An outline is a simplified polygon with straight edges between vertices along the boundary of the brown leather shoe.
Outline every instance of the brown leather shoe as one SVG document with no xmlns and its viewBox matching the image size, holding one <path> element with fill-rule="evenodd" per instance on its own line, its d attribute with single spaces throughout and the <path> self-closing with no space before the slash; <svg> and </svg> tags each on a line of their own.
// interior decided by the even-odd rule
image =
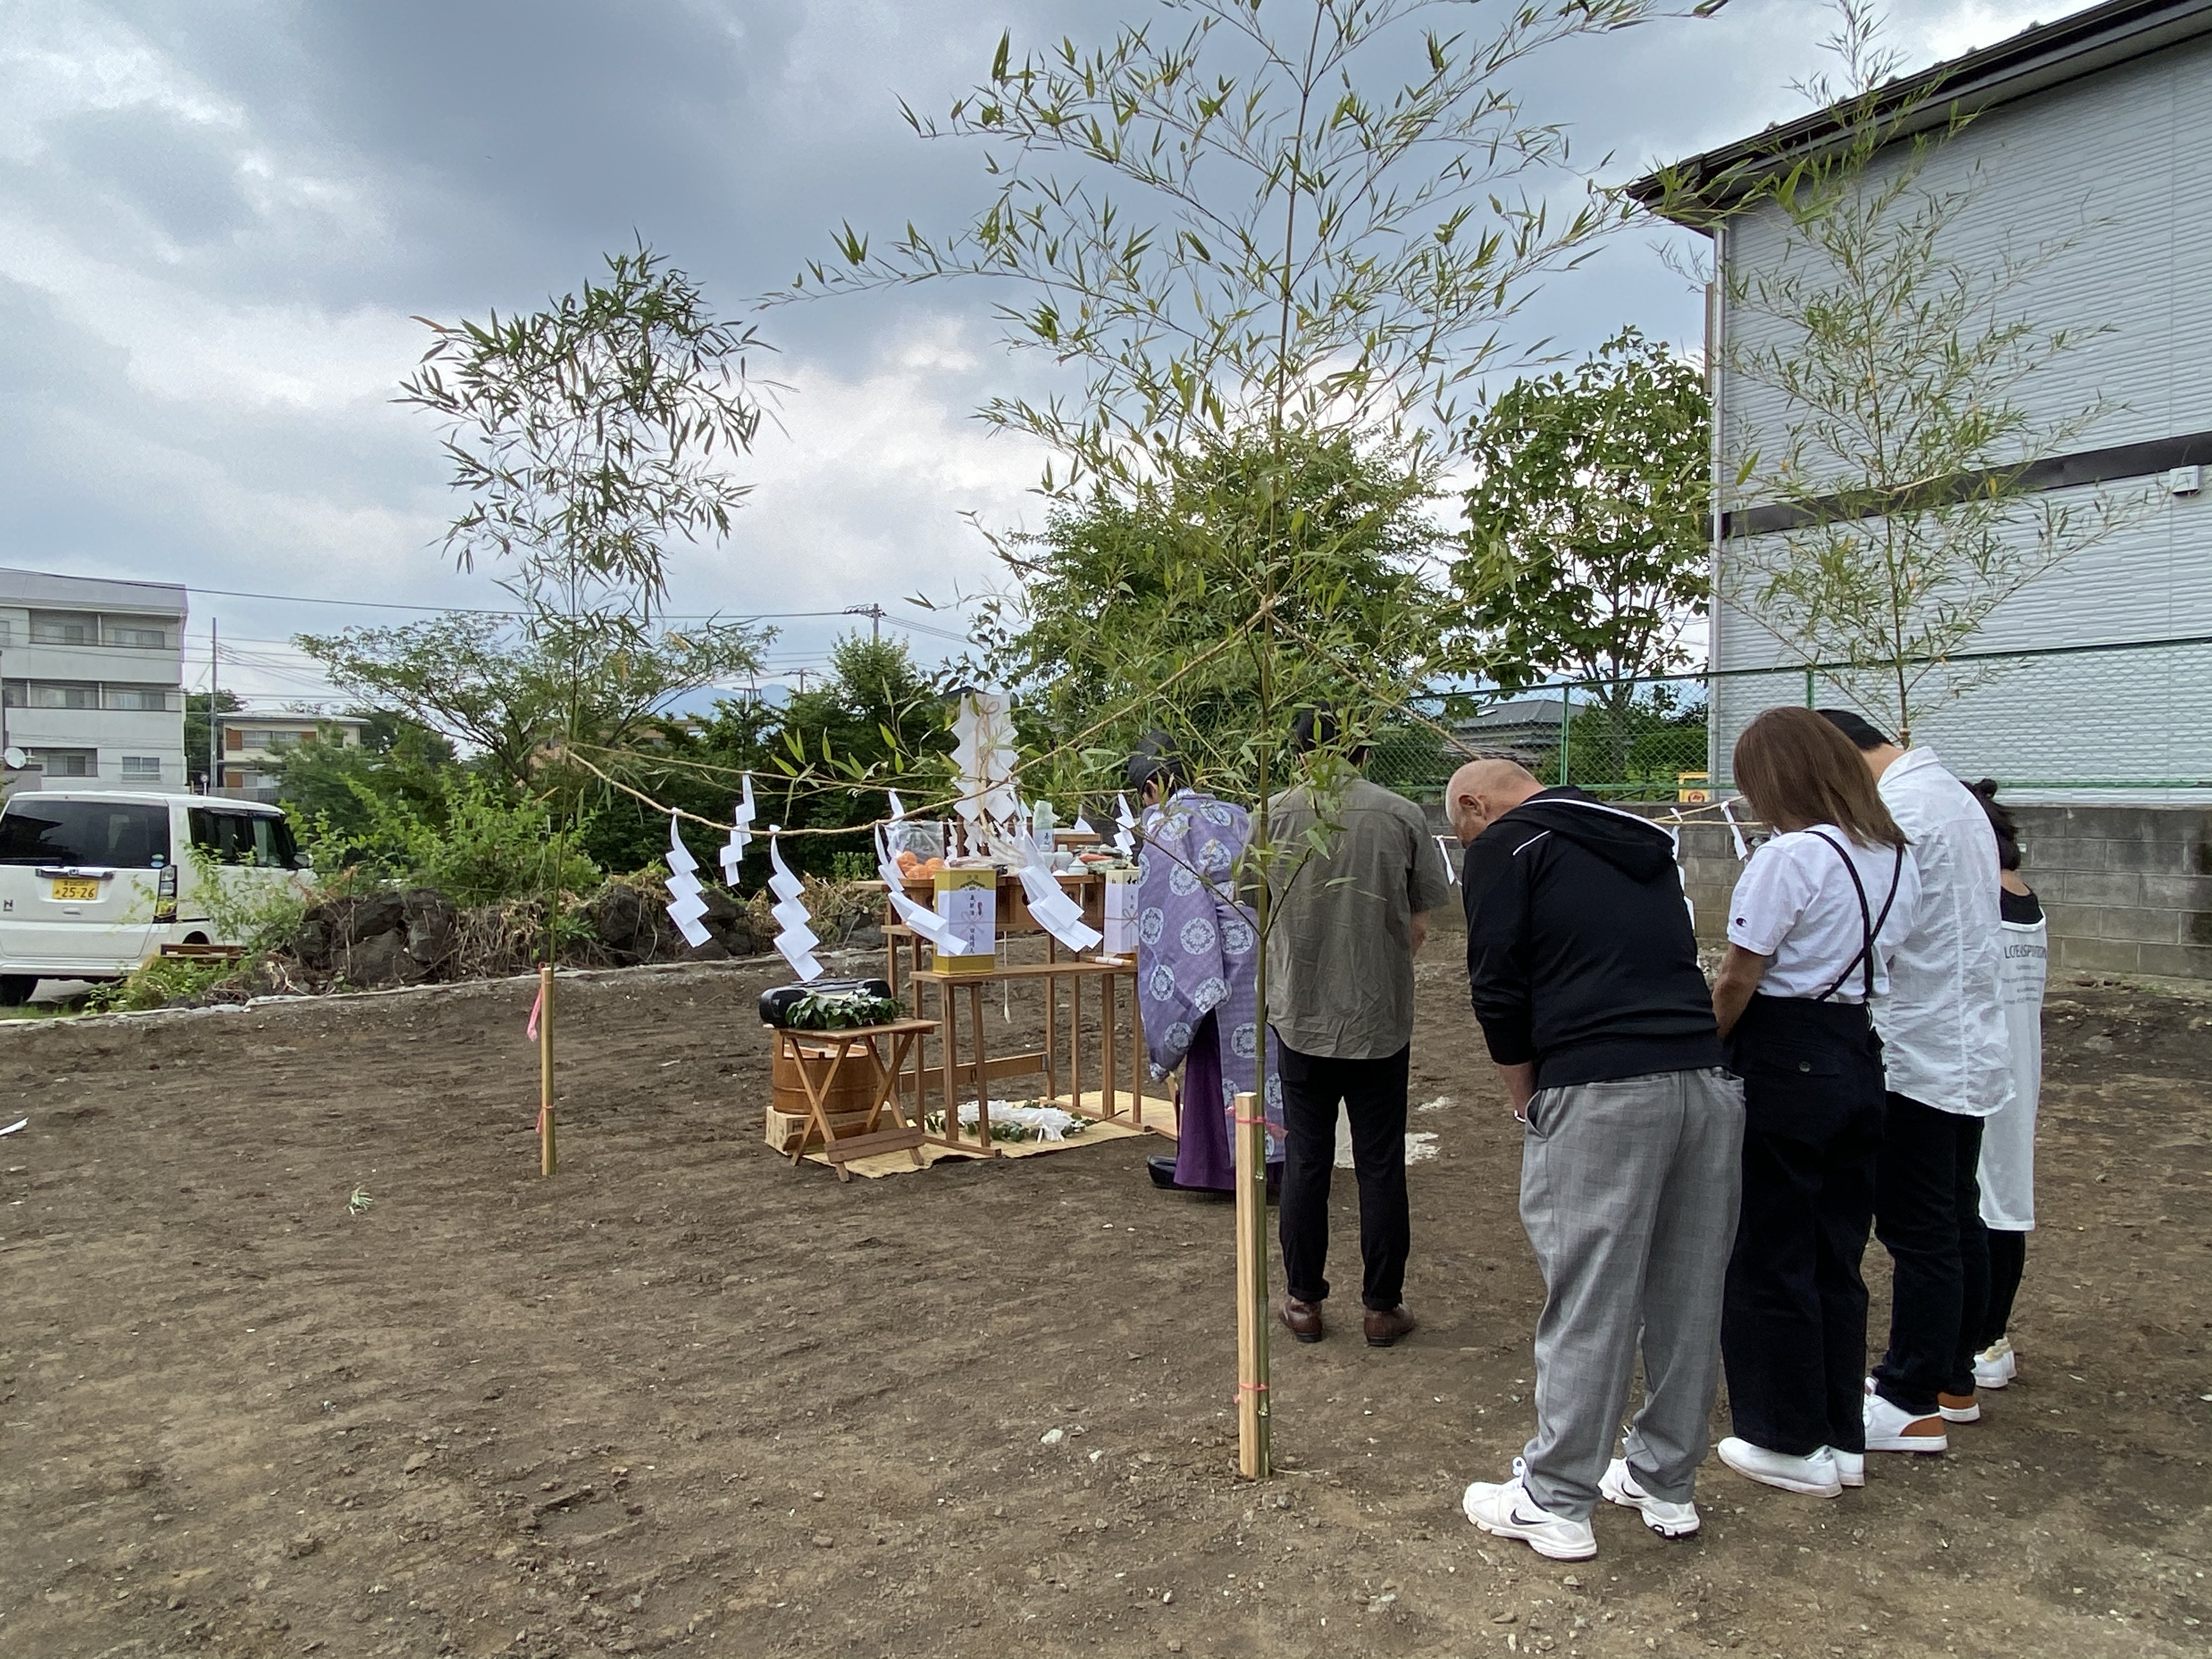
<svg viewBox="0 0 2212 1659">
<path fill-rule="evenodd" d="M 1364 1332 L 1368 1346 L 1389 1347 L 1418 1328 L 1418 1321 L 1407 1307 L 1401 1304 L 1389 1311 L 1366 1310 L 1364 1318 Z"/>
<path fill-rule="evenodd" d="M 1310 1344 L 1322 1340 L 1324 1329 L 1321 1308 L 1285 1297 L 1281 1304 L 1279 1311 L 1280 1320 L 1299 1343 Z"/>
</svg>

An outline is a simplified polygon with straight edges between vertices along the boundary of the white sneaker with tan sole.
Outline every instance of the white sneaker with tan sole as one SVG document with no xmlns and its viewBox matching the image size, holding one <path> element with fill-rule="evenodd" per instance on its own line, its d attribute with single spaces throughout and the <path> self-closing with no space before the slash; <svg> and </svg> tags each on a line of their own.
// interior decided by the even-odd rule
<svg viewBox="0 0 2212 1659">
<path fill-rule="evenodd" d="M 1868 1394 L 1863 1408 L 1867 1450 L 1916 1453 L 1942 1453 L 1948 1449 L 1948 1431 L 1942 1413 L 1911 1414 L 1877 1394 Z"/>
</svg>

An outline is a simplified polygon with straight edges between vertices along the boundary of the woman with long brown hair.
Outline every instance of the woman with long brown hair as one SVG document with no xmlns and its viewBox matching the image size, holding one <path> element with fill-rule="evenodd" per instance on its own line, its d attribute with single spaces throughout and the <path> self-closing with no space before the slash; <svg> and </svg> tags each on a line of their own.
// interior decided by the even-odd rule
<svg viewBox="0 0 2212 1659">
<path fill-rule="evenodd" d="M 1734 782 L 1773 836 L 1754 853 L 1731 898 L 1728 955 L 1714 988 L 1715 1012 L 1733 1070 L 1746 1081 L 1742 1202 L 1725 1292 L 1722 1344 L 1735 1431 L 1717 1449 L 1738 1473 L 1784 1490 L 1829 1498 L 1864 1481 L 1863 1392 L 1868 1299 L 1859 1267 L 1871 1225 L 1885 1101 L 1881 1046 L 1868 1007 L 1887 988 L 1889 956 L 1912 926 L 1920 885 L 1905 841 L 1851 743 L 1812 709 L 1779 707 L 1759 714 L 1735 747 Z"/>
</svg>

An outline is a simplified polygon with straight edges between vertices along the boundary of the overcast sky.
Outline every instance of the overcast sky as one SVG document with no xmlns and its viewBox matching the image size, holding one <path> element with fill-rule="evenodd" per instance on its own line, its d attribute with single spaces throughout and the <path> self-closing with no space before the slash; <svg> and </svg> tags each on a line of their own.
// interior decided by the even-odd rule
<svg viewBox="0 0 2212 1659">
<path fill-rule="evenodd" d="M 503 603 L 484 578 L 457 575 L 434 544 L 453 507 L 429 418 L 388 401 L 426 343 L 415 313 L 449 319 L 536 305 L 593 275 L 600 252 L 643 236 L 735 313 L 825 251 L 836 225 L 954 227 L 988 198 L 975 151 L 918 141 L 898 118 L 898 99 L 938 111 L 987 69 L 996 40 L 1097 41 L 1158 8 L 1127 0 L 0 0 L 0 565 L 247 592 L 435 605 Z M 902 599 L 986 583 L 992 562 L 966 514 L 1000 526 L 1036 520 L 1037 453 L 984 433 L 969 412 L 1012 374 L 979 293 L 951 287 L 778 309 L 763 319 L 788 395 L 746 467 L 757 489 L 727 542 L 677 557 L 676 608 L 751 614 L 830 611 L 875 602 L 926 623 Z M 1531 116 L 1571 125 L 1583 155 L 1612 180 L 1749 132 L 1802 108 L 1787 83 L 1814 69 L 1826 14 L 1810 0 L 1735 0 L 1714 21 L 1661 23 L 1607 40 L 1570 43 L 1519 77 Z M 1583 351 L 1627 324 L 1694 347 L 1702 309 L 1641 229 L 1549 287 L 1522 319 L 1526 336 Z M 252 661 L 226 660 L 224 680 L 270 697 L 313 695 L 317 684 L 281 643 L 292 634 L 405 614 L 194 594 L 191 680 L 205 685 L 209 618 Z M 2077 8 L 1996 0 L 1899 0 L 1895 40 L 1917 66 Z M 821 663 L 842 623 L 794 617 L 772 653 L 778 673 Z"/>
</svg>

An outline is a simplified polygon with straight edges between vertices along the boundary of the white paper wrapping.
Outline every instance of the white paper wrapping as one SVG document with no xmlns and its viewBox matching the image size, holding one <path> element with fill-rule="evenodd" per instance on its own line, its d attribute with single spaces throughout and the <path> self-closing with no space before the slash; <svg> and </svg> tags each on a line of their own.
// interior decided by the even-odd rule
<svg viewBox="0 0 2212 1659">
<path fill-rule="evenodd" d="M 1131 811 L 1126 793 L 1117 795 L 1117 809 L 1115 821 L 1118 827 L 1114 843 L 1117 850 L 1125 857 L 1133 857 L 1135 853 L 1134 831 L 1137 821 Z"/>
<path fill-rule="evenodd" d="M 672 812 L 670 821 L 670 848 L 666 857 L 671 873 L 667 885 L 672 897 L 666 909 L 672 920 L 688 943 L 696 948 L 707 943 L 711 936 L 702 922 L 706 908 L 701 884 L 696 878 L 697 862 L 682 840 L 678 816 Z"/>
<path fill-rule="evenodd" d="M 781 928 L 773 943 L 803 982 L 820 977 L 823 970 L 811 951 L 821 941 L 810 927 L 808 914 L 801 900 L 802 884 L 787 868 L 781 858 L 777 839 L 779 826 L 771 825 L 769 832 L 771 872 L 769 887 L 778 901 L 771 910 Z"/>
</svg>

